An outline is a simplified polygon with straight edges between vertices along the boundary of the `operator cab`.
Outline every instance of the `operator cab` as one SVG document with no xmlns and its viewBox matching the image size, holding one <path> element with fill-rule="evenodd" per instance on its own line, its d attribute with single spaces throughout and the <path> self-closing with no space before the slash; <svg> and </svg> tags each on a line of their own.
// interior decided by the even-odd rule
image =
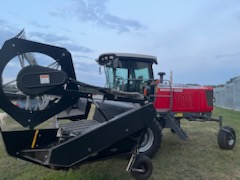
<svg viewBox="0 0 240 180">
<path fill-rule="evenodd" d="M 143 94 L 143 90 L 144 84 L 150 80 L 154 79 L 152 67 L 153 63 L 157 65 L 157 62 L 156 57 L 147 55 L 134 54 L 120 53 L 108 53 L 100 55 L 97 61 L 99 65 L 104 66 L 106 78 L 106 87 L 116 89 L 121 91 L 130 92 L 138 92 L 142 94 Z"/>
</svg>

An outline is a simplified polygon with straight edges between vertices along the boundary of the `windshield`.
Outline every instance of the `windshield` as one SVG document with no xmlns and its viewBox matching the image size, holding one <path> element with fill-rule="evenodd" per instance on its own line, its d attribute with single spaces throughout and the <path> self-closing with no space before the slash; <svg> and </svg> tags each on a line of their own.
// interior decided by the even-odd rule
<svg viewBox="0 0 240 180">
<path fill-rule="evenodd" d="M 153 79 L 152 70 L 151 68 L 152 64 L 148 62 L 144 62 L 124 61 L 119 61 L 118 66 L 116 67 L 109 66 L 105 66 L 105 70 L 107 83 L 106 85 L 108 88 L 112 88 L 123 91 L 130 92 L 138 92 L 142 93 L 143 87 L 143 83 L 149 80 L 149 79 Z"/>
</svg>

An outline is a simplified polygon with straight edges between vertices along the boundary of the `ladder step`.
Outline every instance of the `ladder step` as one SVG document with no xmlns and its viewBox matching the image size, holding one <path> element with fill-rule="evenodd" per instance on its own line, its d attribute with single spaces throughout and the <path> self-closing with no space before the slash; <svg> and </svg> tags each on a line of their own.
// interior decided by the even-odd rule
<svg viewBox="0 0 240 180">
<path fill-rule="evenodd" d="M 172 129 L 178 136 L 181 140 L 186 140 L 188 137 L 181 127 L 180 126 L 180 125 L 175 119 L 173 114 L 169 114 L 168 116 L 168 120 L 166 122 L 168 127 Z"/>
</svg>

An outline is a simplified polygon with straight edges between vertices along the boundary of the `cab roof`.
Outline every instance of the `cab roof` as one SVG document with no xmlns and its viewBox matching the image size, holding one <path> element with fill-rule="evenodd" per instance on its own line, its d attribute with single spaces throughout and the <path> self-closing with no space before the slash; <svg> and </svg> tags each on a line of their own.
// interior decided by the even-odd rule
<svg viewBox="0 0 240 180">
<path fill-rule="evenodd" d="M 140 54 L 124 53 L 104 53 L 103 55 L 102 53 L 96 61 L 101 65 L 102 65 L 106 64 L 107 61 L 116 59 L 116 58 L 121 61 L 123 60 L 124 62 L 124 60 L 129 61 L 143 61 L 157 64 L 157 58 L 154 56 Z"/>
</svg>

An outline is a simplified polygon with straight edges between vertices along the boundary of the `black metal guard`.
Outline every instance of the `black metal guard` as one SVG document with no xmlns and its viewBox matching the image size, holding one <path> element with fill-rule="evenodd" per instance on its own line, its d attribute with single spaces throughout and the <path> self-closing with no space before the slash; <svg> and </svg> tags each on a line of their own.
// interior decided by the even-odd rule
<svg viewBox="0 0 240 180">
<path fill-rule="evenodd" d="M 22 54 L 32 52 L 36 52 L 44 54 L 52 58 L 61 65 L 62 70 L 67 74 L 70 79 L 76 79 L 75 72 L 73 66 L 71 55 L 65 48 L 62 48 L 21 39 L 14 38 L 5 42 L 0 52 L 0 74 L 2 78 L 3 71 L 8 62 L 15 57 Z M 65 109 L 73 105 L 77 102 L 77 98 L 74 98 L 74 93 L 69 93 L 59 92 L 55 89 L 53 93 L 57 94 L 61 94 L 61 98 L 58 103 L 55 103 L 50 107 L 40 111 L 33 111 L 22 109 L 12 104 L 10 100 L 6 96 L 3 90 L 2 83 L 0 83 L 0 107 L 5 111 L 13 118 L 24 127 L 32 128 L 40 124 L 51 117 L 59 113 Z M 71 82 L 66 85 L 66 89 L 72 92 L 78 90 L 78 86 Z"/>
<path fill-rule="evenodd" d="M 61 132 L 59 135 L 59 129 L 46 129 L 18 131 L 2 132 L 2 135 L 8 154 L 15 157 L 38 164 L 40 164 L 49 167 L 61 167 L 59 168 L 71 167 L 86 161 L 94 161 L 107 158 L 118 155 L 128 153 L 134 153 L 135 147 L 139 148 L 141 140 L 146 129 L 152 122 L 155 116 L 155 110 L 152 104 L 148 104 L 138 108 L 132 109 L 113 118 L 108 121 L 101 123 L 92 123 L 92 126 L 88 126 L 81 131 L 79 127 L 79 132 L 72 132 L 70 128 L 68 137 L 61 139 Z M 74 127 L 84 125 L 84 121 L 78 121 L 76 126 L 73 121 L 72 128 L 77 129 Z M 90 121 L 92 120 L 85 120 Z"/>
</svg>

